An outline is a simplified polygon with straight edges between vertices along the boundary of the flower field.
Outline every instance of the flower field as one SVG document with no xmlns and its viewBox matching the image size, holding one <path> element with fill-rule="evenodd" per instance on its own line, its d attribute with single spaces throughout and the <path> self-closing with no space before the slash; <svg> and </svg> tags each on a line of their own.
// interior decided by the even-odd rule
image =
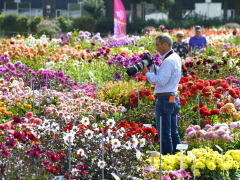
<svg viewBox="0 0 240 180">
<path fill-rule="evenodd" d="M 0 149 L 0 179 L 36 179 L 41 180 L 52 179 L 56 176 L 61 176 L 65 179 L 113 179 L 113 172 L 123 179 L 134 178 L 147 180 L 151 179 L 194 179 L 194 162 L 188 152 L 195 153 L 195 178 L 201 180 L 208 179 L 216 180 L 223 179 L 238 180 L 240 165 L 240 70 L 240 39 L 236 35 L 238 31 L 207 30 L 208 47 L 198 50 L 194 50 L 193 54 L 182 60 L 182 77 L 178 86 L 181 108 L 178 118 L 178 128 L 182 143 L 188 145 L 188 150 L 183 152 L 183 169 L 180 169 L 181 154 L 162 156 L 161 166 L 163 170 L 161 176 L 159 170 L 160 156 L 151 158 L 149 151 L 159 151 L 160 147 L 156 126 L 154 100 L 154 85 L 150 84 L 144 74 L 140 73 L 130 77 L 126 74 L 126 68 L 140 62 L 144 54 L 148 52 L 153 56 L 155 65 L 160 66 L 162 62 L 161 56 L 155 51 L 155 36 L 160 32 L 138 36 L 127 36 L 120 38 L 112 36 L 103 39 L 99 33 L 93 34 L 81 31 L 70 32 L 58 38 L 39 37 L 24 37 L 20 35 L 10 38 L 1 39 L 0 44 Z M 193 29 L 184 31 L 188 36 L 184 41 L 188 42 L 189 36 L 193 33 Z M 168 32 L 175 41 L 176 29 Z M 223 153 L 218 149 L 216 144 L 223 149 Z"/>
</svg>

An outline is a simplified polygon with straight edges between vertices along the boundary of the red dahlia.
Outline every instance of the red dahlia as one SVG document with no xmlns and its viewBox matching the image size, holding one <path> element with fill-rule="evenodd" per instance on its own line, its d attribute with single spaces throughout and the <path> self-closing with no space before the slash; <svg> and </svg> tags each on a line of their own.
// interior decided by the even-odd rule
<svg viewBox="0 0 240 180">
<path fill-rule="evenodd" d="M 144 90 L 139 90 L 139 97 L 144 97 Z"/>
<path fill-rule="evenodd" d="M 130 96 L 131 99 L 135 98 L 136 96 L 135 92 L 134 94 L 133 92 Z"/>
<path fill-rule="evenodd" d="M 147 96 L 148 96 L 152 94 L 152 91 L 151 90 L 147 90 L 143 93 Z"/>
<path fill-rule="evenodd" d="M 230 87 L 228 86 L 230 85 L 226 82 L 223 82 L 221 85 L 221 87 L 226 88 Z"/>
</svg>

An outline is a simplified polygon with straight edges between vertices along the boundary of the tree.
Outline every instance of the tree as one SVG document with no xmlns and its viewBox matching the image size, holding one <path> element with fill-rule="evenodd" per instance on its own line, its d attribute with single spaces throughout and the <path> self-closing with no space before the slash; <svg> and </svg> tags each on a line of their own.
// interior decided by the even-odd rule
<svg viewBox="0 0 240 180">
<path fill-rule="evenodd" d="M 223 18 L 225 20 L 227 20 L 227 12 L 228 4 L 228 0 L 222 0 L 223 10 L 224 11 Z"/>
<path fill-rule="evenodd" d="M 175 0 L 175 2 L 170 6 L 169 11 L 169 19 L 172 19 L 176 21 L 181 21 L 182 19 L 182 12 L 183 8 L 182 4 L 182 0 Z"/>
<path fill-rule="evenodd" d="M 103 0 L 84 0 L 83 3 L 83 8 L 96 19 L 100 18 L 102 13 L 105 11 L 105 7 L 104 2 Z"/>
<path fill-rule="evenodd" d="M 224 14 L 223 15 L 223 19 L 226 20 L 227 20 L 227 12 L 229 4 L 230 3 L 234 3 L 235 7 L 235 11 L 236 15 L 240 15 L 240 11 L 239 13 L 240 9 L 240 4 L 239 0 L 221 0 L 223 8 Z"/>
<path fill-rule="evenodd" d="M 113 19 L 114 17 L 114 0 L 105 0 L 106 10 L 106 17 L 111 18 Z"/>
<path fill-rule="evenodd" d="M 235 0 L 235 14 L 236 16 L 240 16 L 240 1 L 239 0 Z"/>
<path fill-rule="evenodd" d="M 168 0 L 152 0 L 152 2 L 160 11 L 164 13 L 168 13 L 169 20 L 170 19 L 176 20 L 180 21 L 182 16 L 182 0 L 174 0 L 176 1 Z"/>
<path fill-rule="evenodd" d="M 128 0 L 131 4 L 132 16 L 131 14 L 132 20 L 137 18 L 137 4 L 142 2 L 140 1 L 142 0 Z"/>
<path fill-rule="evenodd" d="M 162 12 L 163 12 L 167 13 L 173 4 L 172 0 L 152 0 L 152 3 Z"/>
</svg>

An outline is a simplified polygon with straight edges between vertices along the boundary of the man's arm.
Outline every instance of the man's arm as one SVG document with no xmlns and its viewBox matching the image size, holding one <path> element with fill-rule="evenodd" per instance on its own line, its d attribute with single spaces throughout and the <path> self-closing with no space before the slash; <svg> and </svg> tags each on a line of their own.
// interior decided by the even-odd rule
<svg viewBox="0 0 240 180">
<path fill-rule="evenodd" d="M 160 72 L 156 75 L 148 72 L 146 73 L 146 77 L 147 77 L 149 82 L 152 84 L 158 84 L 160 86 L 165 86 L 169 80 L 171 76 L 172 69 L 174 68 L 171 62 L 169 61 L 163 61 L 165 62 L 161 65 L 161 69 Z"/>
</svg>

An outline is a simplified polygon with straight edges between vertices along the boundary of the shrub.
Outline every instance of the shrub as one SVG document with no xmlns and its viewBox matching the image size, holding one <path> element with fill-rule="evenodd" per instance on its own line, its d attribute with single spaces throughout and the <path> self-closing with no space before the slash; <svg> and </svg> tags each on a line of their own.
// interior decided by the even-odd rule
<svg viewBox="0 0 240 180">
<path fill-rule="evenodd" d="M 171 19 L 168 20 L 164 22 L 166 23 L 161 23 L 160 21 L 160 24 L 164 24 L 166 29 L 172 29 L 178 27 L 180 27 L 180 23 L 175 21 Z"/>
<path fill-rule="evenodd" d="M 142 34 L 143 32 L 145 34 L 150 32 L 152 30 L 150 29 L 155 29 L 155 27 L 151 26 L 147 26 L 146 28 L 145 26 L 142 30 Z"/>
<path fill-rule="evenodd" d="M 83 3 L 83 9 L 85 9 L 88 13 L 92 15 L 94 19 L 99 19 L 104 11 L 105 11 L 105 7 L 104 3 L 105 4 L 103 0 L 84 0 Z"/>
<path fill-rule="evenodd" d="M 25 16 L 22 16 L 18 18 L 17 21 L 17 31 L 20 32 L 29 32 L 30 30 L 30 22 L 31 24 L 30 18 Z"/>
<path fill-rule="evenodd" d="M 37 26 L 40 22 L 44 20 L 44 18 L 40 16 L 37 16 L 31 19 L 31 21 L 30 28 L 31 32 L 37 32 Z"/>
<path fill-rule="evenodd" d="M 43 35 L 44 34 L 50 37 L 54 37 L 57 32 L 55 28 L 49 27 L 45 27 L 41 28 L 41 29 L 38 33 L 38 35 L 39 37 Z"/>
<path fill-rule="evenodd" d="M 2 13 L 1 15 L 0 13 L 0 23 L 3 23 L 5 16 L 6 15 Z"/>
<path fill-rule="evenodd" d="M 111 32 L 112 34 L 114 31 L 114 19 L 112 18 L 105 18 L 98 20 L 95 26 L 95 32 L 107 33 Z"/>
<path fill-rule="evenodd" d="M 79 30 L 92 32 L 94 31 L 95 23 L 95 19 L 91 17 L 83 16 L 82 17 L 78 17 L 73 19 L 73 25 L 74 29 L 78 29 Z"/>
<path fill-rule="evenodd" d="M 57 17 L 57 21 L 60 28 L 61 28 L 62 32 L 69 32 L 73 30 L 72 23 L 72 21 L 63 17 Z"/>
<path fill-rule="evenodd" d="M 223 26 L 226 28 L 231 28 L 232 29 L 239 28 L 240 26 L 238 23 L 228 23 Z"/>
<path fill-rule="evenodd" d="M 2 28 L 0 29 L 4 29 L 6 31 L 16 31 L 17 29 L 17 22 L 18 16 L 15 14 L 9 14 L 11 15 L 6 15 L 3 17 L 3 21 L 1 26 Z"/>
<path fill-rule="evenodd" d="M 157 23 L 153 20 L 151 20 L 145 21 L 139 18 L 135 18 L 137 19 L 133 19 L 135 20 L 131 22 L 130 23 L 128 19 L 127 26 L 127 33 L 133 33 L 137 32 L 138 33 L 142 33 L 142 30 L 144 27 L 151 26 L 155 27 L 159 26 L 158 23 Z"/>
<path fill-rule="evenodd" d="M 40 32 L 43 28 L 47 28 L 48 26 L 49 30 L 51 29 L 55 29 L 56 32 L 61 32 L 61 29 L 58 25 L 51 22 L 42 22 L 38 24 L 37 27 L 37 31 Z"/>
<path fill-rule="evenodd" d="M 173 19 L 163 20 L 155 21 L 157 20 L 149 20 L 145 21 L 139 18 L 138 18 L 131 22 L 130 22 L 128 18 L 127 27 L 127 32 L 128 34 L 132 34 L 136 32 L 138 33 L 142 33 L 142 29 L 148 26 L 154 27 L 158 29 L 159 25 L 164 24 L 165 28 L 168 29 L 179 28 L 183 28 L 188 29 L 192 27 L 192 26 L 199 25 L 206 28 L 219 27 L 223 25 L 228 22 L 233 22 L 240 24 L 240 16 L 237 16 L 233 18 L 229 18 L 227 21 L 221 20 L 218 18 L 213 18 L 205 19 L 205 17 L 193 16 L 194 17 L 189 17 L 184 19 L 181 21 L 177 21 Z"/>
</svg>

